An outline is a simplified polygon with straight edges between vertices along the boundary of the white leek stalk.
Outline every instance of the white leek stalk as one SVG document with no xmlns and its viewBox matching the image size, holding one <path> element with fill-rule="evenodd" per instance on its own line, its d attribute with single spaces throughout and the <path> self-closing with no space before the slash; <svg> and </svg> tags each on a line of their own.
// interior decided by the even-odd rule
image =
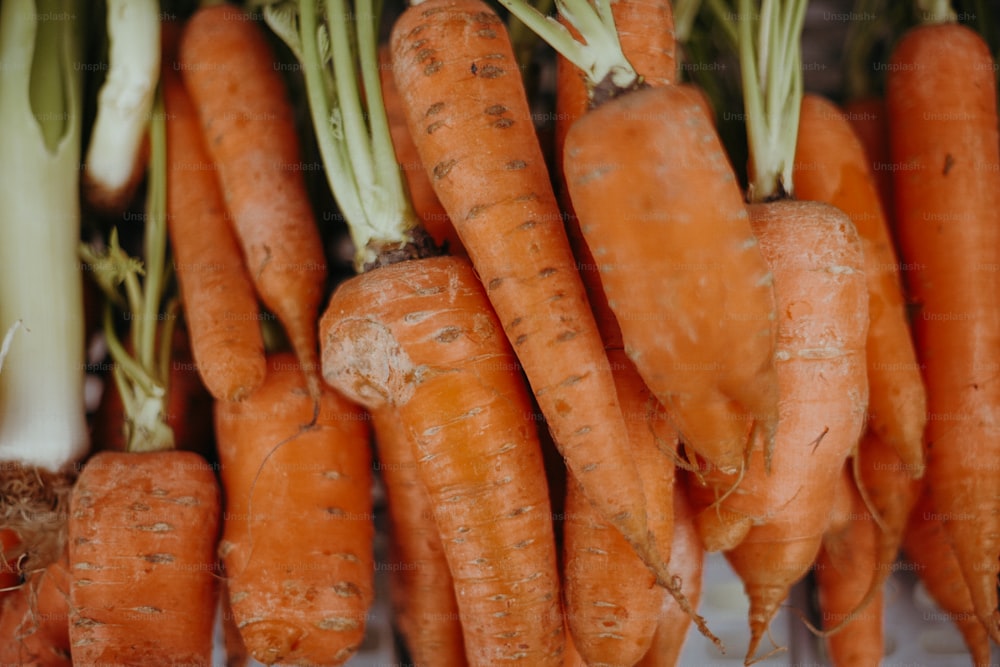
<svg viewBox="0 0 1000 667">
<path fill-rule="evenodd" d="M 142 175 L 145 162 L 141 155 L 159 74 L 161 50 L 159 4 L 157 0 L 107 0 L 107 32 L 109 40 L 108 73 L 98 95 L 98 108 L 87 151 L 84 177 L 85 193 L 89 202 L 101 210 L 118 212 L 127 206 Z"/>
</svg>

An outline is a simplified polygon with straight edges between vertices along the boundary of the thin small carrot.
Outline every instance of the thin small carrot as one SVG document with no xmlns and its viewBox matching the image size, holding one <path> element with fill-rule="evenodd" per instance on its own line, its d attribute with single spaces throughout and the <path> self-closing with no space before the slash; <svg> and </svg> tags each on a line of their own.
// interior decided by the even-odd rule
<svg viewBox="0 0 1000 667">
<path fill-rule="evenodd" d="M 242 8 L 230 4 L 203 5 L 185 24 L 179 48 L 178 66 L 200 119 L 208 152 L 217 167 L 224 199 L 243 250 L 247 268 L 262 301 L 281 321 L 308 378 L 314 396 L 319 390 L 316 324 L 325 286 L 326 264 L 321 241 L 300 165 L 300 149 L 293 108 L 264 31 Z"/>
<path fill-rule="evenodd" d="M 844 112 L 831 102 L 816 95 L 804 95 L 802 102 L 793 176 L 797 198 L 824 202 L 839 208 L 849 215 L 864 244 L 865 272 L 869 296 L 869 323 L 866 353 L 868 368 L 870 428 L 884 441 L 895 447 L 907 469 L 915 476 L 923 475 L 923 436 L 926 423 L 927 398 L 908 323 L 900 274 L 900 266 L 887 220 L 862 145 L 853 132 Z"/>
<path fill-rule="evenodd" d="M 454 256 L 464 256 L 465 252 L 457 232 L 434 190 L 410 133 L 402 101 L 394 80 L 391 51 L 387 44 L 379 48 L 381 91 L 397 160 L 404 175 L 412 204 L 424 227 L 438 245 L 447 248 L 447 252 Z"/>
<path fill-rule="evenodd" d="M 407 111 L 410 131 L 436 191 L 457 230 L 531 386 L 558 449 L 600 513 L 621 532 L 650 566 L 662 571 L 664 560 L 658 553 L 658 536 L 650 536 L 640 476 L 628 453 L 627 431 L 602 342 L 569 244 L 505 25 L 492 8 L 479 0 L 430 0 L 408 7 L 394 24 L 391 40 L 395 77 Z"/>
<path fill-rule="evenodd" d="M 527 390 L 499 323 L 471 266 L 458 258 L 432 257 L 390 264 L 361 274 L 338 286 L 321 320 L 324 380 L 375 412 L 391 405 L 414 438 L 418 472 L 429 495 L 454 583 L 468 660 L 472 665 L 491 665 L 504 660 L 523 660 L 535 665 L 561 664 L 564 647 L 563 622 L 552 520 L 542 456 Z"/>
<path fill-rule="evenodd" d="M 1000 404 L 1000 385 L 997 381 L 1000 343 L 1000 270 L 1000 151 L 994 59 L 981 36 L 950 18 L 912 28 L 895 46 L 887 75 L 886 100 L 889 126 L 896 222 L 902 260 L 913 268 L 907 277 L 909 290 L 918 306 L 913 318 L 914 335 L 927 389 L 929 413 L 926 434 L 926 477 L 936 512 L 947 519 L 944 524 L 979 617 L 994 641 L 1000 642 L 997 578 L 1000 568 L 1000 427 L 996 406 Z"/>
<path fill-rule="evenodd" d="M 822 625 L 826 628 L 837 628 L 836 632 L 825 639 L 830 659 L 833 665 L 840 667 L 879 666 L 884 654 L 883 594 L 881 590 L 867 601 L 871 579 L 883 580 L 876 577 L 879 566 L 878 539 L 878 527 L 856 487 L 849 467 L 845 466 L 840 482 L 840 493 L 846 497 L 848 513 L 838 525 L 832 526 L 823 537 L 823 543 L 814 567 Z"/>
<path fill-rule="evenodd" d="M 414 442 L 395 412 L 388 408 L 372 412 L 376 444 L 377 465 L 385 486 L 390 526 L 390 547 L 392 566 L 389 581 L 394 613 L 393 621 L 403 636 L 412 664 L 428 667 L 437 664 L 460 666 L 466 664 L 462 627 L 452 578 L 434 516 L 434 507 L 420 478 L 414 451 Z"/>
<path fill-rule="evenodd" d="M 69 594 L 71 577 L 65 551 L 61 557 L 43 569 L 30 573 L 22 586 L 12 592 L 0 601 L 0 661 L 2 665 L 17 665 L 25 667 L 67 667 L 71 665 L 69 630 Z"/>
<path fill-rule="evenodd" d="M 367 613 L 374 597 L 373 517 L 371 490 L 372 474 L 367 413 L 328 388 L 324 388 L 314 424 L 314 407 L 302 368 L 292 354 L 276 353 L 269 356 L 268 374 L 263 385 L 242 402 L 216 401 L 215 422 L 222 481 L 227 509 L 219 548 L 235 622 L 252 657 L 263 663 L 343 664 L 358 651 L 364 638 Z"/>
<path fill-rule="evenodd" d="M 217 176 L 206 150 L 198 117 L 179 75 L 169 66 L 164 68 L 161 76 L 166 117 L 168 172 L 167 219 L 176 272 L 197 371 L 213 397 L 222 400 L 241 400 L 263 382 L 266 370 L 257 298 L 226 209 Z"/>
<path fill-rule="evenodd" d="M 74 665 L 119 664 L 166 664 L 211 665 L 212 633 L 216 603 L 216 573 L 212 571 L 220 511 L 218 486 L 213 468 L 195 453 L 176 451 L 134 453 L 103 451 L 91 457 L 78 478 L 71 498 L 68 543 L 72 581 L 70 589 L 70 635 Z"/>
<path fill-rule="evenodd" d="M 674 537 L 671 549 L 671 559 L 674 573 L 683 580 L 685 590 L 693 608 L 697 609 L 700 602 L 703 582 L 704 547 L 698 535 L 694 520 L 694 514 L 686 493 L 685 485 L 681 479 L 675 486 L 674 509 Z M 636 667 L 673 667 L 678 664 L 691 624 L 691 616 L 678 605 L 672 597 L 664 595 L 656 629 L 649 650 L 638 663 Z"/>
</svg>

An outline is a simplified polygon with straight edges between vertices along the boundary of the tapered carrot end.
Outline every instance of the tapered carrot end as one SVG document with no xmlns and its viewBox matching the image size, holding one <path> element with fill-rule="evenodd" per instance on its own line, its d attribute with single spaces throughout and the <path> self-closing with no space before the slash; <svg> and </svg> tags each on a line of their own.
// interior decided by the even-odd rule
<svg viewBox="0 0 1000 667">
<path fill-rule="evenodd" d="M 780 606 L 786 598 L 789 592 L 787 587 L 779 585 L 766 585 L 764 586 L 748 586 L 746 591 L 750 601 L 749 622 L 751 636 L 745 660 L 745 665 L 751 665 L 769 656 L 782 647 L 777 647 L 763 656 L 755 657 L 762 639 L 768 631 L 772 620 L 776 615 Z"/>
<path fill-rule="evenodd" d="M 707 552 L 727 551 L 736 547 L 746 536 L 752 525 L 752 520 L 746 516 L 741 516 L 729 511 L 719 508 L 710 507 L 697 514 L 695 521 L 696 527 Z"/>
</svg>

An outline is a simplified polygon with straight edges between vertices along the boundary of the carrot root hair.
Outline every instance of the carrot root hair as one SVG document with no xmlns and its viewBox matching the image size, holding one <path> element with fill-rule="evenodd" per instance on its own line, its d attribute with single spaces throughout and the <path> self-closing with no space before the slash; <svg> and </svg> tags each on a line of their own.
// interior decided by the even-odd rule
<svg viewBox="0 0 1000 667">
<path fill-rule="evenodd" d="M 7 462 L 0 470 L 0 495 L 3 499 L 0 509 L 0 526 L 7 530 L 12 530 L 19 536 L 19 543 L 3 554 L 5 562 L 16 562 L 22 578 L 34 571 L 43 569 L 57 560 L 65 542 L 67 529 L 66 520 L 70 495 L 76 472 L 61 472 L 55 473 L 39 468 L 23 466 L 16 462 Z"/>
</svg>

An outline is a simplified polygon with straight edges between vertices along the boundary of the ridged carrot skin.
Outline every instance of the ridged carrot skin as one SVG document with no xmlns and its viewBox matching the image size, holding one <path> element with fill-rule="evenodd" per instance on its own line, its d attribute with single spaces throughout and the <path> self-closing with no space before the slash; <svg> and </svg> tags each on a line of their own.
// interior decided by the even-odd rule
<svg viewBox="0 0 1000 667">
<path fill-rule="evenodd" d="M 404 639 L 410 659 L 415 666 L 432 667 L 439 664 L 460 667 L 466 664 L 464 641 L 453 581 L 435 520 L 433 506 L 418 472 L 412 437 L 390 407 L 372 411 L 378 468 L 385 486 L 390 526 L 390 556 L 392 567 L 389 580 L 394 615 L 393 620 Z"/>
<path fill-rule="evenodd" d="M 226 507 L 219 553 L 223 563 L 234 619 L 250 655 L 264 664 L 343 664 L 357 652 L 365 636 L 366 616 L 374 598 L 372 475 L 368 414 L 329 388 L 323 388 L 317 416 L 301 365 L 290 353 L 271 353 L 264 385 L 242 402 L 216 401 L 215 424 Z"/>
<path fill-rule="evenodd" d="M 622 331 L 625 348 L 648 386 L 666 407 L 686 447 L 717 467 L 732 471 L 742 468 L 752 432 L 768 440 L 777 424 L 777 384 L 774 366 L 774 299 L 771 276 L 750 227 L 741 189 L 716 133 L 692 90 L 676 86 L 663 86 L 625 94 L 585 114 L 568 131 L 563 159 L 568 189 L 585 238 L 598 264 L 604 289 Z"/>
<path fill-rule="evenodd" d="M 866 351 L 869 387 L 869 426 L 881 439 L 896 448 L 902 461 L 916 477 L 924 471 L 923 436 L 927 420 L 927 398 L 908 323 L 899 262 L 890 230 L 865 153 L 843 111 L 830 101 L 815 95 L 805 95 L 802 101 L 793 175 L 796 198 L 830 203 L 849 215 L 864 245 L 865 271 L 869 296 L 869 330 Z"/>
<path fill-rule="evenodd" d="M 212 396 L 220 400 L 241 400 L 260 385 L 267 371 L 257 298 L 227 211 L 215 170 L 211 165 L 197 114 L 178 72 L 165 67 L 161 76 L 166 123 L 168 179 L 167 192 L 167 221 L 176 272 L 197 371 Z"/>
<path fill-rule="evenodd" d="M 428 0 L 408 8 L 394 24 L 391 40 L 395 79 L 402 94 L 412 136 L 437 193 L 457 231 L 522 366 L 559 451 L 603 516 L 620 530 L 651 567 L 662 568 L 655 535 L 649 536 L 641 479 L 628 453 L 628 437 L 604 348 L 563 225 L 563 219 L 549 177 L 520 74 L 504 24 L 490 6 L 479 0 Z"/>
<path fill-rule="evenodd" d="M 495 665 L 505 661 L 528 665 L 562 665 L 565 642 L 556 548 L 545 468 L 528 391 L 497 317 L 471 265 L 460 258 L 434 257 L 391 264 L 354 277 L 339 285 L 321 319 L 320 332 L 324 380 L 372 411 L 393 408 L 413 439 L 419 476 L 426 487 L 454 582 L 468 660 L 470 665 Z"/>
<path fill-rule="evenodd" d="M 42 570 L 31 574 L 20 588 L 11 591 L 0 600 L 0 664 L 27 667 L 70 667 L 69 610 L 70 572 L 65 550 L 62 557 Z"/>
<path fill-rule="evenodd" d="M 913 325 L 919 359 L 923 366 L 929 409 L 926 443 L 927 480 L 936 510 L 945 518 L 945 527 L 978 614 L 994 641 L 1000 642 L 997 578 L 1000 568 L 1000 388 L 998 381 L 1000 339 L 1000 154 L 994 60 L 981 36 L 958 23 L 920 26 L 908 32 L 895 46 L 887 78 L 886 101 L 889 121 L 896 222 L 902 260 L 913 267 L 907 278 L 909 290 L 917 305 Z"/>
<path fill-rule="evenodd" d="M 748 206 L 754 230 L 773 275 L 778 315 L 777 368 L 780 400 L 778 427 L 770 472 L 766 468 L 761 446 L 753 448 L 743 478 L 709 469 L 696 479 L 692 475 L 689 494 L 698 513 L 698 528 L 708 549 L 721 544 L 731 565 L 743 582 L 750 600 L 751 645 L 747 654 L 750 658 L 791 586 L 805 575 L 814 562 L 829 520 L 830 503 L 845 463 L 858 444 L 866 422 L 867 392 L 865 353 L 868 308 L 861 242 L 849 218 L 836 208 L 822 203 L 785 200 Z"/>
<path fill-rule="evenodd" d="M 138 453 L 101 451 L 90 458 L 78 478 L 71 496 L 67 555 L 71 573 L 69 634 L 74 665 L 175 665 L 210 665 L 216 599 L 216 549 L 220 516 L 220 489 L 212 467 L 198 454 L 176 450 Z"/>
<path fill-rule="evenodd" d="M 262 25 L 238 6 L 224 3 L 200 7 L 185 24 L 179 48 L 178 67 L 200 118 L 206 147 L 217 167 L 224 199 L 243 250 L 247 268 L 262 301 L 280 320 L 310 380 L 314 393 L 319 382 L 316 325 L 327 273 L 322 243 L 303 175 L 295 115 L 281 74 L 275 67 L 275 59 Z"/>
</svg>

